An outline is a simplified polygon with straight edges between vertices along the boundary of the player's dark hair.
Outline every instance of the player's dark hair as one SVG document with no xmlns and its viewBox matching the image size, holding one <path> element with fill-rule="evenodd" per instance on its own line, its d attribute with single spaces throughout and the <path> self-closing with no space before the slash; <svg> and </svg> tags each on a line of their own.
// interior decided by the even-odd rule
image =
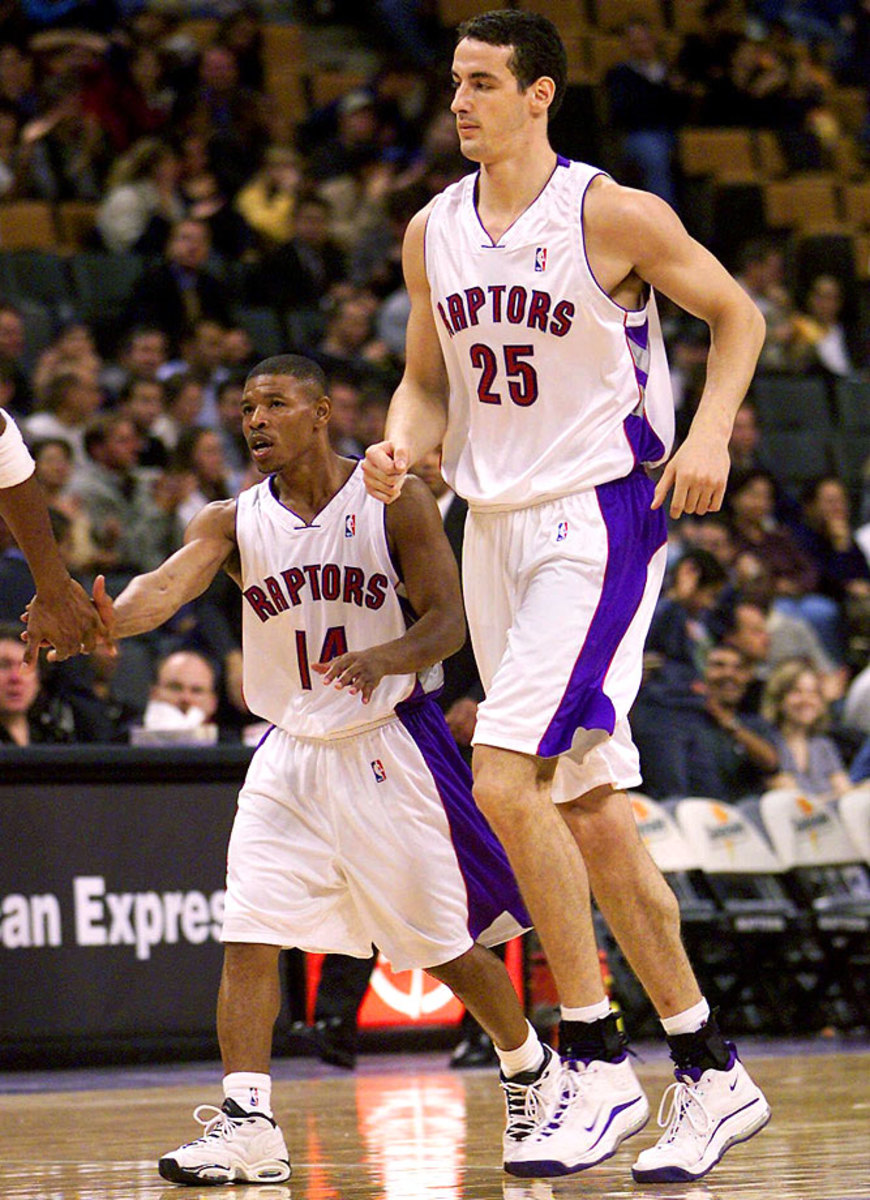
<svg viewBox="0 0 870 1200">
<path fill-rule="evenodd" d="M 318 391 L 318 395 L 324 395 L 327 391 L 326 377 L 321 367 L 315 361 L 304 356 L 293 354 L 283 354 L 270 357 L 259 362 L 247 373 L 246 382 L 257 376 L 268 375 L 280 375 L 289 376 L 302 383 L 309 383 Z"/>
<path fill-rule="evenodd" d="M 538 79 L 545 76 L 553 79 L 555 86 L 554 98 L 549 108 L 549 117 L 555 116 L 561 106 L 567 86 L 567 58 L 564 45 L 556 27 L 548 18 L 538 13 L 516 10 L 501 9 L 480 14 L 460 24 L 456 32 L 457 42 L 467 38 L 498 46 L 509 46 L 513 49 L 507 65 L 517 80 L 520 91 L 525 91 Z"/>
</svg>

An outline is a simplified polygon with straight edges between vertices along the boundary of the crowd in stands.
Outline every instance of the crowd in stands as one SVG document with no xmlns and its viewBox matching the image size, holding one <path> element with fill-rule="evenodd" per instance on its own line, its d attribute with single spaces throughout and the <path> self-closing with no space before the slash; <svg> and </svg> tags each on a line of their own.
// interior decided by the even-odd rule
<svg viewBox="0 0 870 1200">
<path fill-rule="evenodd" d="M 23 425 L 70 569 L 85 582 L 104 572 L 112 594 L 178 547 L 188 520 L 208 501 L 232 497 L 255 480 L 241 432 L 239 405 L 246 370 L 269 353 L 291 349 L 319 360 L 330 381 L 333 444 L 343 454 L 360 455 L 381 436 L 389 397 L 401 374 L 408 301 L 401 275 L 401 241 L 410 216 L 469 167 L 459 154 L 447 89 L 450 35 L 426 4 L 270 5 L 197 5 L 196 15 L 216 18 L 205 43 L 184 33 L 188 6 L 86 0 L 57 6 L 28 0 L 0 7 L 0 203 L 25 199 L 89 202 L 94 219 L 76 255 L 58 262 L 63 294 L 27 286 L 9 264 L 27 253 L 0 249 L 0 401 Z M 870 773 L 870 580 L 870 481 L 843 480 L 832 459 L 801 478 L 770 442 L 762 397 L 751 392 L 737 419 L 731 445 L 733 469 L 723 513 L 671 523 L 669 579 L 651 630 L 633 722 L 649 795 L 740 798 L 785 780 L 831 798 Z M 610 170 L 667 198 L 691 226 L 691 199 L 676 154 L 678 132 L 688 124 L 773 130 L 791 171 L 826 167 L 838 130 L 830 91 L 870 81 L 870 3 L 709 0 L 698 28 L 667 48 L 653 25 L 631 16 L 623 29 L 624 55 L 596 84 L 597 113 L 609 123 Z M 123 643 L 120 653 L 52 666 L 23 681 L 13 630 L 30 588 L 26 566 L 8 535 L 0 533 L 0 693 L 0 742 L 126 741 L 156 702 L 195 686 L 223 738 L 239 739 L 253 721 L 240 692 L 240 603 L 232 585 L 217 583 L 161 631 Z M 745 239 L 731 267 L 769 324 L 759 372 L 797 381 L 816 378 L 833 398 L 837 382 L 870 380 L 870 339 L 857 271 L 822 257 L 797 273 L 789 240 L 768 234 Z M 353 23 L 377 63 L 369 79 L 295 120 L 268 89 L 263 56 L 265 21 L 324 14 Z M 680 432 L 687 429 L 705 377 L 706 328 L 662 303 Z M 870 160 L 870 125 L 856 138 L 855 162 Z M 462 710 L 463 742 L 469 741 L 477 690 Z"/>
</svg>

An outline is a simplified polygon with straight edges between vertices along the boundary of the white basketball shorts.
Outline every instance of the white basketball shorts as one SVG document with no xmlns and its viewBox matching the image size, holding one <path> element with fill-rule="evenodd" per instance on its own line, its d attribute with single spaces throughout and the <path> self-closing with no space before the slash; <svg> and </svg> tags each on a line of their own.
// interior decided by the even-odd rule
<svg viewBox="0 0 870 1200">
<path fill-rule="evenodd" d="M 463 567 L 464 588 L 471 638 L 487 699 L 479 706 L 474 742 L 543 757 L 560 757 L 552 789 L 555 801 L 566 802 L 604 783 L 623 789 L 640 785 L 639 761 L 627 719 L 641 682 L 643 647 L 664 574 L 666 558 L 666 523 L 662 510 L 650 511 L 654 485 L 639 469 L 626 478 L 531 508 L 500 512 L 470 511 L 465 532 Z"/>
<path fill-rule="evenodd" d="M 398 706 L 397 717 L 353 736 L 322 741 L 295 738 L 285 731 L 274 728 L 256 751 L 242 789 L 229 845 L 223 941 L 300 947 L 308 952 L 333 952 L 367 958 L 374 942 L 396 970 L 441 965 L 468 951 L 474 939 L 492 945 L 517 935 L 530 925 L 504 852 L 473 802 L 469 769 L 459 754 L 436 702 L 430 698 Z"/>
</svg>

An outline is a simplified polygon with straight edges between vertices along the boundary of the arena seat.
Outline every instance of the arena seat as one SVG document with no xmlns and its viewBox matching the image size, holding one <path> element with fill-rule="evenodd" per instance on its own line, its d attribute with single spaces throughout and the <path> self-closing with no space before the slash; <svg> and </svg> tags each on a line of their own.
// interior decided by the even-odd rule
<svg viewBox="0 0 870 1200">
<path fill-rule="evenodd" d="M 870 865 L 870 783 L 866 782 L 847 791 L 838 801 L 838 814 L 853 844 L 866 864 Z"/>
<path fill-rule="evenodd" d="M 706 128 L 686 127 L 679 132 L 679 156 L 682 169 L 688 176 L 710 175 L 721 183 L 754 182 L 759 175 L 751 130 L 740 128 Z"/>
<path fill-rule="evenodd" d="M 830 410 L 828 388 L 825 380 L 818 376 L 801 376 L 793 374 L 759 373 L 752 381 L 750 393 L 758 408 L 759 419 L 764 432 L 775 430 L 827 430 L 830 425 Z"/>
<path fill-rule="evenodd" d="M 29 250 L 21 249 L 3 254 L 4 264 L 3 273 L 4 281 L 12 296 L 33 301 L 49 310 L 60 322 L 69 319 L 74 313 L 74 297 L 66 260 L 51 251 Z"/>
<path fill-rule="evenodd" d="M 144 269 L 142 257 L 132 254 L 114 254 L 95 252 L 84 252 L 72 256 L 69 261 L 73 281 L 76 310 L 80 318 L 99 324 L 109 315 L 121 313 L 127 305 L 137 281 Z"/>
<path fill-rule="evenodd" d="M 18 200 L 0 202 L 0 250 L 55 250 L 58 244 L 58 233 L 51 203 L 43 200 Z"/>
<path fill-rule="evenodd" d="M 781 862 L 769 842 L 736 806 L 705 797 L 686 797 L 670 804 L 678 826 L 696 857 L 709 887 L 724 917 L 718 931 L 716 983 L 717 997 L 724 1007 L 738 1007 L 744 1014 L 748 1024 L 755 1022 L 761 1028 L 782 1032 L 798 1028 L 802 1022 L 817 1020 L 809 1002 L 815 995 L 824 958 L 816 942 L 810 917 L 795 903 L 786 886 Z"/>
<path fill-rule="evenodd" d="M 770 790 L 760 798 L 759 806 L 762 823 L 787 873 L 787 877 L 797 899 L 812 912 L 819 943 L 825 955 L 826 965 L 816 984 L 816 999 L 837 1023 L 850 1024 L 866 1020 L 870 989 L 870 870 L 841 820 L 835 803 L 803 794 L 800 790 L 786 788 Z"/>
<path fill-rule="evenodd" d="M 90 201 L 76 200 L 68 200 L 57 203 L 56 214 L 60 248 L 66 252 L 77 252 L 91 245 L 95 230 L 98 205 Z"/>
<path fill-rule="evenodd" d="M 840 204 L 838 184 L 836 177 L 828 173 L 805 173 L 785 179 L 769 181 L 764 186 L 765 209 L 768 222 L 774 228 L 787 228 L 804 232 L 837 232 L 846 229 Z"/>
</svg>

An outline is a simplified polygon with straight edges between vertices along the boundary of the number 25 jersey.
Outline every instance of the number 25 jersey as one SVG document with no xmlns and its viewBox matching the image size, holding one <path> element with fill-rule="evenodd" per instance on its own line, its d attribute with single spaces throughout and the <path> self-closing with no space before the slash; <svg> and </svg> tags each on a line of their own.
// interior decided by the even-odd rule
<svg viewBox="0 0 870 1200">
<path fill-rule="evenodd" d="M 449 377 L 449 411 L 443 446 L 443 471 L 448 484 L 475 509 L 512 509 L 540 503 L 628 475 L 639 464 L 658 463 L 667 456 L 673 439 L 674 415 L 668 367 L 654 297 L 637 310 L 626 310 L 614 302 L 598 285 L 586 258 L 583 228 L 584 196 L 599 169 L 559 157 L 552 175 L 539 195 L 494 244 L 480 221 L 475 201 L 478 175 L 473 173 L 447 188 L 435 200 L 425 228 L 425 261 L 434 318 Z"/>
<path fill-rule="evenodd" d="M 399 597 L 400 579 L 390 556 L 385 528 L 386 507 L 366 493 L 360 466 L 309 525 L 278 501 L 269 478 L 240 494 L 237 501 L 236 534 L 242 570 L 244 695 L 251 711 L 295 736 L 322 739 L 349 734 L 393 715 L 396 704 L 419 693 L 424 688 L 415 674 L 385 676 L 374 690 L 370 703 L 364 706 L 359 694 L 326 685 L 311 664 L 332 659 L 347 650 L 361 649 L 395 639 L 405 632 L 407 624 Z M 440 685 L 440 666 L 426 673 L 426 684 Z"/>
</svg>

